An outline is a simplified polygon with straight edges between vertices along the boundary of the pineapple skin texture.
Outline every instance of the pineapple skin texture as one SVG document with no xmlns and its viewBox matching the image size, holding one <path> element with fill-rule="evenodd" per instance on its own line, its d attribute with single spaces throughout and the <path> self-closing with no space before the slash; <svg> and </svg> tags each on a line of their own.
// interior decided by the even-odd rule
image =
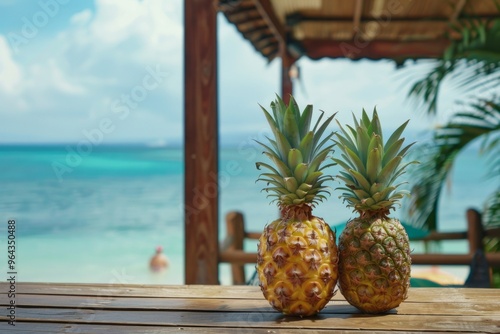
<svg viewBox="0 0 500 334">
<path fill-rule="evenodd" d="M 317 313 L 324 308 L 333 296 L 338 277 L 338 251 L 335 240 L 335 234 L 325 222 L 320 218 L 313 216 L 309 219 L 302 220 L 294 219 L 278 219 L 266 226 L 260 238 L 258 248 L 257 270 L 259 277 L 261 290 L 272 307 L 286 315 L 299 316 L 309 316 Z"/>
<path fill-rule="evenodd" d="M 339 284 L 341 292 L 349 303 L 365 313 L 384 313 L 398 306 L 406 299 L 410 283 L 411 260 L 408 235 L 398 220 L 389 218 L 368 219 L 359 218 L 349 221 L 339 239 Z"/>
</svg>

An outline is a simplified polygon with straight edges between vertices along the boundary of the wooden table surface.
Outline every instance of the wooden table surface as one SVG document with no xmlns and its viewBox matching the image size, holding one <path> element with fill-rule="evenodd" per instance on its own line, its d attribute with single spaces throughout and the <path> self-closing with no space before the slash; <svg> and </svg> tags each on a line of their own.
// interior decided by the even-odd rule
<svg viewBox="0 0 500 334">
<path fill-rule="evenodd" d="M 408 299 L 398 308 L 384 315 L 370 315 L 362 314 L 347 303 L 339 292 L 317 316 L 309 318 L 297 318 L 284 316 L 271 308 L 257 286 L 180 286 L 38 283 L 16 283 L 15 288 L 15 297 L 8 295 L 10 284 L 1 282 L 1 333 L 171 333 L 313 333 L 327 333 L 333 330 L 341 330 L 345 333 L 364 332 L 376 333 L 419 332 L 463 332 L 500 333 L 500 289 L 436 288 L 411 288 Z M 8 304 L 15 300 L 15 326 L 9 325 Z"/>
</svg>

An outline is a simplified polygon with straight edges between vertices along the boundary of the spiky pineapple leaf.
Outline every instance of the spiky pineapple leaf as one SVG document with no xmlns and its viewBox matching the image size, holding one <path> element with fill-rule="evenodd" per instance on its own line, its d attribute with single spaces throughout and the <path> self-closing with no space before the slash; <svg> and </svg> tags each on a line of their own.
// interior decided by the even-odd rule
<svg viewBox="0 0 500 334">
<path fill-rule="evenodd" d="M 368 132 L 360 126 L 356 128 L 357 130 L 356 143 L 357 147 L 358 155 L 363 165 L 367 165 L 366 164 L 368 153 L 368 148 L 370 140 L 370 138 Z"/>
<path fill-rule="evenodd" d="M 338 133 L 335 133 L 337 140 L 333 140 L 342 151 L 344 147 L 349 148 L 349 149 L 357 154 L 357 148 L 355 144 L 351 139 L 350 137 L 345 137 Z"/>
<path fill-rule="evenodd" d="M 325 164 L 324 162 L 335 144 L 329 145 L 328 142 L 333 138 L 333 132 L 327 133 L 327 128 L 333 119 L 334 115 L 323 121 L 324 112 L 322 111 L 312 130 L 310 130 L 312 118 L 312 106 L 308 105 L 302 113 L 292 96 L 287 106 L 278 95 L 276 100 L 271 103 L 272 115 L 262 108 L 274 138 L 268 138 L 269 144 L 258 142 L 264 149 L 263 154 L 272 161 L 271 165 L 262 163 L 257 164 L 257 168 L 264 167 L 272 173 L 262 173 L 257 181 L 267 182 L 269 186 L 263 189 L 267 192 L 274 192 L 276 196 L 271 196 L 273 200 L 278 202 L 280 207 L 307 203 L 312 206 L 322 200 L 328 192 L 325 182 L 331 180 L 331 176 L 324 176 L 322 170 L 331 166 L 335 163 Z M 268 174 L 275 173 L 274 177 Z"/>
<path fill-rule="evenodd" d="M 399 126 L 384 145 L 382 134 L 382 128 L 376 108 L 373 110 L 372 117 L 363 109 L 359 122 L 353 114 L 353 125 L 346 125 L 347 132 L 342 126 L 340 133 L 335 133 L 336 138 L 334 141 L 342 152 L 341 159 L 332 158 L 343 170 L 338 173 L 337 178 L 345 183 L 345 187 L 340 188 L 344 191 L 342 196 L 354 210 L 362 214 L 385 215 L 401 198 L 404 191 L 397 189 L 400 185 L 394 186 L 393 184 L 399 176 L 403 174 L 407 166 L 414 161 L 401 165 L 401 161 L 413 144 L 408 145 L 401 149 L 405 138 L 400 138 L 407 122 Z"/>
<path fill-rule="evenodd" d="M 323 135 L 324 132 L 327 128 L 333 119 L 335 115 L 335 114 L 326 119 L 320 127 L 320 128 L 315 131 L 314 134 L 313 146 L 317 147 L 318 150 L 321 146 L 319 145 L 318 144 Z M 328 138 L 329 138 L 332 136 L 330 135 Z"/>
<path fill-rule="evenodd" d="M 263 154 L 270 158 L 276 167 L 279 172 L 279 175 L 284 176 L 282 177 L 292 176 L 291 170 L 289 168 L 279 157 L 268 152 L 263 152 Z"/>
<path fill-rule="evenodd" d="M 302 114 L 300 118 L 299 127 L 300 131 L 300 135 L 303 139 L 306 135 L 309 131 L 311 123 L 313 111 L 313 106 L 311 105 L 307 105 Z"/>
<path fill-rule="evenodd" d="M 272 172 L 277 175 L 279 175 L 279 173 L 275 168 L 270 165 L 266 163 L 260 162 L 256 162 L 256 166 L 257 170 L 260 170 L 261 167 L 264 167 L 268 169 Z"/>
<path fill-rule="evenodd" d="M 283 121 L 284 131 L 284 137 L 287 138 L 289 143 L 291 147 L 299 147 L 300 141 L 300 134 L 296 115 L 293 107 L 289 106 L 285 111 L 285 115 Z"/>
<path fill-rule="evenodd" d="M 355 167 L 352 163 L 343 152 L 341 155 L 342 159 L 332 158 L 336 165 L 338 165 L 344 169 L 347 170 Z"/>
<path fill-rule="evenodd" d="M 402 134 L 406 127 L 409 122 L 409 120 L 408 120 L 405 122 L 394 131 L 391 135 L 387 141 L 384 146 L 386 150 L 390 148 L 396 141 L 400 139 Z"/>
<path fill-rule="evenodd" d="M 398 155 L 398 153 L 405 139 L 404 138 L 400 138 L 389 147 L 385 145 L 384 151 L 385 149 L 384 156 L 382 162 L 383 165 L 385 165 L 391 160 Z"/>
<path fill-rule="evenodd" d="M 354 166 L 353 168 L 363 174 L 366 174 L 366 169 L 365 165 L 361 159 L 360 158 L 358 154 L 346 147 L 345 150 L 348 156 L 348 161 L 350 161 Z"/>
<path fill-rule="evenodd" d="M 299 149 L 300 149 L 303 155 L 304 160 L 308 162 L 309 162 L 313 153 L 312 151 L 314 142 L 313 143 L 314 137 L 314 132 L 312 131 L 308 131 L 302 139 L 299 145 Z"/>
<path fill-rule="evenodd" d="M 319 143 L 315 144 L 316 148 L 313 154 L 317 154 L 317 151 L 323 147 L 327 142 L 331 140 L 334 135 L 334 133 L 333 132 L 328 135 Z"/>
</svg>

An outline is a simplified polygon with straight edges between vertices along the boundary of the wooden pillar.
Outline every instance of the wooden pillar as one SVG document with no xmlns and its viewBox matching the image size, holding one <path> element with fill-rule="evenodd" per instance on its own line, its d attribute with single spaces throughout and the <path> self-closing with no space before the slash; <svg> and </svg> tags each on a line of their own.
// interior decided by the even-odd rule
<svg viewBox="0 0 500 334">
<path fill-rule="evenodd" d="M 185 158 L 185 192 L 184 196 L 185 232 L 185 284 L 219 284 L 218 277 L 218 122 L 217 99 L 217 50 L 216 25 L 217 13 L 213 0 L 185 0 L 184 5 L 185 32 L 184 41 L 184 73 L 185 77 L 184 90 Z"/>
<path fill-rule="evenodd" d="M 281 96 L 285 103 L 288 104 L 290 95 L 294 94 L 293 93 L 293 83 L 290 74 L 290 70 L 294 62 L 294 60 L 284 49 L 281 53 L 282 72 L 281 75 Z"/>
</svg>

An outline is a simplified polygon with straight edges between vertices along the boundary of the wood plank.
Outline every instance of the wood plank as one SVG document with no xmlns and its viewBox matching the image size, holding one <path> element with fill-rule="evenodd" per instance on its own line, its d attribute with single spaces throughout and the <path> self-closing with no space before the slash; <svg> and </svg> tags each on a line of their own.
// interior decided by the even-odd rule
<svg viewBox="0 0 500 334">
<path fill-rule="evenodd" d="M 27 283 L 19 282 L 16 287 L 18 294 L 62 295 L 134 297 L 200 298 L 235 299 L 251 299 L 262 300 L 263 296 L 258 286 L 207 286 L 193 285 L 189 286 L 163 285 L 144 285 L 126 284 L 122 285 L 112 284 L 81 284 Z M 417 302 L 462 302 L 489 303 L 500 300 L 500 289 L 453 288 L 410 288 L 408 301 Z M 0 282 L 0 291 L 7 291 L 8 282 Z M 339 290 L 332 300 L 344 300 Z M 6 294 L 0 294 L 0 301 L 7 298 Z"/>
<path fill-rule="evenodd" d="M 20 295 L 16 301 L 17 305 L 21 307 L 70 308 L 78 309 L 129 310 L 139 310 L 190 311 L 239 312 L 250 312 L 258 309 L 267 312 L 275 312 L 263 296 L 260 300 L 230 299 L 196 299 L 174 298 L 158 298 L 142 297 L 138 298 L 126 297 L 101 297 L 50 295 Z M 0 306 L 7 306 L 7 302 L 1 302 Z"/>
<path fill-rule="evenodd" d="M 229 312 L 251 312 L 257 309 L 261 312 L 274 313 L 276 312 L 263 297 L 259 300 L 219 299 L 204 299 L 158 298 L 105 297 L 38 295 L 21 295 L 17 300 L 17 306 L 22 307 L 90 309 L 115 310 L 131 310 L 196 311 Z M 474 301 L 460 302 L 421 303 L 408 301 L 403 302 L 398 308 L 389 312 L 390 314 L 422 315 L 498 315 L 500 308 L 500 303 L 498 299 L 488 303 L 478 303 Z M 321 311 L 322 314 L 355 314 L 360 312 L 343 300 L 334 300 L 328 304 L 326 308 Z M 5 301 L 0 306 L 8 306 Z"/>
<path fill-rule="evenodd" d="M 219 286 L 183 285 L 179 286 L 175 285 L 145 285 L 125 284 L 121 285 L 115 284 L 95 284 L 47 283 L 25 283 L 19 282 L 16 287 L 19 294 L 37 294 L 76 295 L 101 296 L 156 297 L 203 298 L 256 299 L 262 299 L 262 293 L 259 287 L 255 286 Z M 8 283 L 0 282 L 0 289 L 7 288 Z"/>
<path fill-rule="evenodd" d="M 413 332 L 430 331 L 495 333 L 500 331 L 500 289 L 436 288 L 410 288 L 409 298 L 396 309 L 384 315 L 364 315 L 347 303 L 339 292 L 318 316 L 305 319 L 285 317 L 271 308 L 257 286 L 145 286 L 141 285 L 17 283 L 16 332 L 29 333 L 73 332 L 94 333 L 100 329 L 109 334 L 142 332 L 143 327 L 148 329 L 150 333 L 160 332 L 207 333 L 234 333 L 236 329 L 243 333 L 268 333 L 284 331 L 292 333 L 312 329 L 312 333 L 325 333 L 334 329 L 350 332 L 359 330 L 367 332 Z M 4 308 L 8 302 L 7 295 L 0 294 L 0 303 Z M 1 327 L 0 332 L 11 333 L 11 328 Z M 2 281 L 0 289 L 6 290 L 7 283 Z M 6 314 L 0 314 L 0 320 L 6 321 Z"/>
<path fill-rule="evenodd" d="M 473 301 L 475 303 L 491 303 L 500 300 L 500 289 L 462 288 L 453 288 L 410 288 L 408 295 L 408 301 L 424 303 L 433 303 L 452 302 L 456 303 Z"/>
<path fill-rule="evenodd" d="M 217 13 L 213 1 L 207 0 L 201 1 L 184 1 L 184 79 L 185 87 L 184 120 L 185 126 L 184 137 L 185 149 L 184 160 L 185 164 L 184 191 L 185 271 L 185 284 L 219 284 L 218 265 L 217 259 L 218 249 L 218 127 L 217 92 Z"/>
<path fill-rule="evenodd" d="M 18 323 L 7 333 L 23 333 L 28 334 L 51 333 L 68 333 L 91 334 L 99 333 L 114 334 L 135 334 L 139 333 L 148 334 L 169 333 L 198 334 L 232 334 L 236 333 L 241 334 L 263 334 L 278 333 L 278 332 L 266 329 L 256 328 L 242 328 L 200 327 L 188 327 L 144 326 L 106 325 L 108 324 L 76 324 L 31 322 L 33 323 Z M 386 331 L 343 330 L 342 334 L 350 334 L 369 333 L 378 334 L 389 333 Z M 322 334 L 331 333 L 330 329 L 323 330 L 321 329 L 308 329 L 306 334 Z M 303 334 L 305 329 L 287 329 L 285 333 L 294 334 Z M 406 330 L 404 331 L 390 331 L 391 334 L 395 334 L 410 333 Z"/>
<path fill-rule="evenodd" d="M 308 328 L 321 329 L 340 329 L 353 330 L 357 329 L 374 330 L 413 330 L 430 331 L 499 333 L 500 328 L 500 315 L 476 316 L 430 316 L 389 314 L 383 315 L 370 315 L 356 314 L 352 315 L 338 314 L 320 314 L 316 317 L 306 318 L 297 318 L 287 317 L 277 313 L 255 312 L 230 313 L 214 312 L 177 312 L 149 311 L 145 312 L 133 311 L 88 310 L 84 309 L 75 310 L 59 309 L 27 308 L 17 308 L 17 316 L 18 322 L 32 321 L 41 322 L 93 323 L 100 324 L 137 325 L 145 324 L 161 326 L 190 327 L 256 328 L 279 329 L 304 329 Z M 7 317 L 0 315 L 2 320 Z"/>
</svg>

